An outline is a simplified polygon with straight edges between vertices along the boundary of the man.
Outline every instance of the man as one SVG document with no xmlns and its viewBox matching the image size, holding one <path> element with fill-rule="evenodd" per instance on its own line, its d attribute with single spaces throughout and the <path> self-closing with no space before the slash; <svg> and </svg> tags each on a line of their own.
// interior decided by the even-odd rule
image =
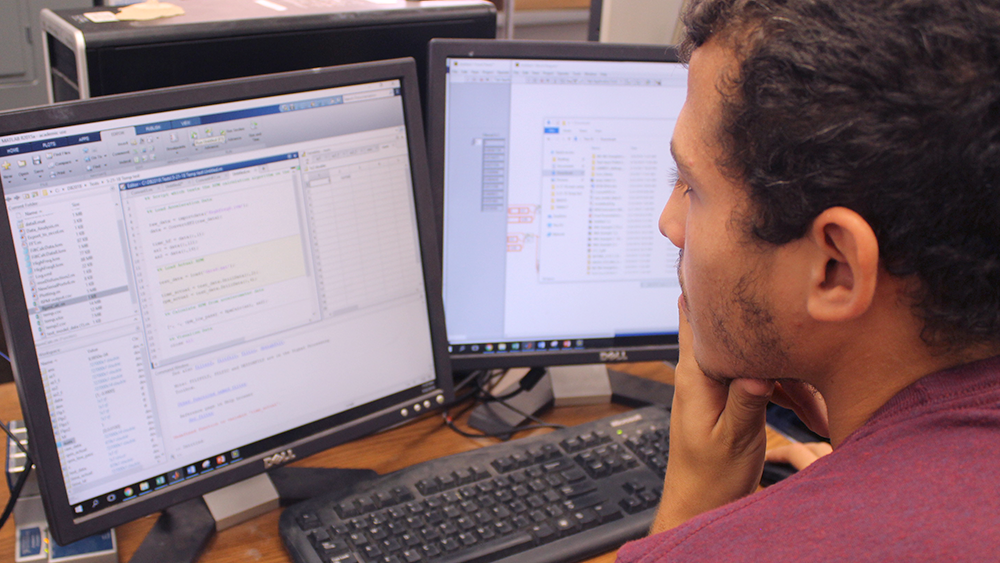
<svg viewBox="0 0 1000 563">
<path fill-rule="evenodd" d="M 995 561 L 1000 559 L 1000 349 L 1000 0 L 694 0 L 686 15 L 687 35 L 682 48 L 690 68 L 687 101 L 677 121 L 672 146 L 678 168 L 678 182 L 660 220 L 660 230 L 682 249 L 681 358 L 677 365 L 668 469 L 661 504 L 650 536 L 622 547 L 618 561 Z M 770 399 L 795 408 L 811 428 L 830 437 L 834 451 L 780 484 L 754 493 L 763 464 L 765 406 Z"/>
</svg>

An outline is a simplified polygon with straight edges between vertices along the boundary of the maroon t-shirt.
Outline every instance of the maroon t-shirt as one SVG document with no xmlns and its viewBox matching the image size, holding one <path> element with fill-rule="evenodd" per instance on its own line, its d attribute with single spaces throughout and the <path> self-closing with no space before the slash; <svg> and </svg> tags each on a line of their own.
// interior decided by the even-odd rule
<svg viewBox="0 0 1000 563">
<path fill-rule="evenodd" d="M 618 563 L 676 561 L 795 563 L 817 561 L 880 562 L 949 561 L 975 562 L 1000 561 L 1000 356 L 924 377 L 895 396 L 832 453 L 776 485 L 699 516 L 674 529 L 626 544 L 618 553 Z"/>
</svg>

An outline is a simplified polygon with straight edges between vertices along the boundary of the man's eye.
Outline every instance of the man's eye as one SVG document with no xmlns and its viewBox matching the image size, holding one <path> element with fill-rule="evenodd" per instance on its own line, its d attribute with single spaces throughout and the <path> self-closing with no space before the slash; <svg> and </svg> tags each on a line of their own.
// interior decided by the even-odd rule
<svg viewBox="0 0 1000 563">
<path fill-rule="evenodd" d="M 689 186 L 680 178 L 679 173 L 676 168 L 671 170 L 670 181 L 674 186 L 675 190 L 679 189 L 682 190 L 682 194 L 686 196 L 692 192 L 691 186 Z"/>
</svg>

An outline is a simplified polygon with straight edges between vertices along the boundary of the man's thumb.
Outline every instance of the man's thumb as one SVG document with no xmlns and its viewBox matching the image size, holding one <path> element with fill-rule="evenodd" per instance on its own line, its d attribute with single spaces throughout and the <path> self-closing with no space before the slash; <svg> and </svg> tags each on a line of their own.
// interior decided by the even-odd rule
<svg viewBox="0 0 1000 563">
<path fill-rule="evenodd" d="M 764 424 L 766 409 L 774 389 L 774 382 L 770 380 L 739 378 L 731 381 L 728 395 L 726 408 L 723 416 L 727 418 L 731 430 L 737 435 L 745 435 L 752 434 Z"/>
</svg>

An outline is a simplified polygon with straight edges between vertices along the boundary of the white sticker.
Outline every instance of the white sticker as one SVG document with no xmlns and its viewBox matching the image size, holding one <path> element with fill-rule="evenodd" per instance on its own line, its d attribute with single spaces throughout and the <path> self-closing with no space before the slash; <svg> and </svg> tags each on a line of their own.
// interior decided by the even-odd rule
<svg viewBox="0 0 1000 563">
<path fill-rule="evenodd" d="M 115 13 L 108 11 L 103 11 L 99 12 L 91 12 L 83 14 L 86 18 L 95 23 L 102 23 L 115 22 L 119 21 Z"/>
<path fill-rule="evenodd" d="M 255 0 L 257 4 L 277 11 L 286 11 L 287 7 L 268 0 Z"/>
</svg>

